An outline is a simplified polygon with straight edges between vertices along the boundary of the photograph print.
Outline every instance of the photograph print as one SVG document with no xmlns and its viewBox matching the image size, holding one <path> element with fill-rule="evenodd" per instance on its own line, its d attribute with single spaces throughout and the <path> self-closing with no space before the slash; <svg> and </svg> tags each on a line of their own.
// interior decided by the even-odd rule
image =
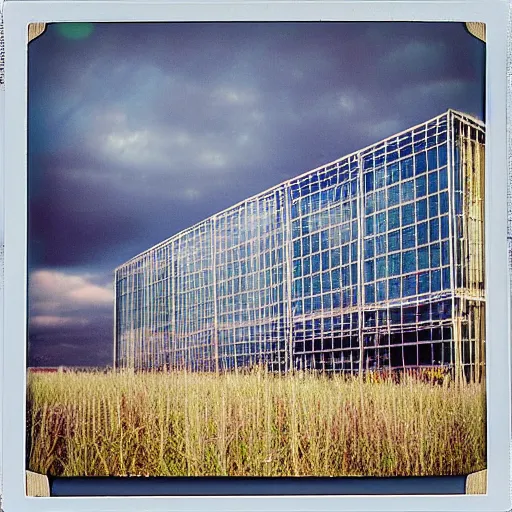
<svg viewBox="0 0 512 512">
<path fill-rule="evenodd" d="M 379 22 L 282 22 L 138 23 L 48 23 L 28 45 L 28 303 L 26 437 L 26 469 L 49 476 L 99 476 L 360 477 L 465 475 L 486 469 L 486 360 L 484 219 L 485 143 L 485 43 L 461 23 Z"/>
</svg>

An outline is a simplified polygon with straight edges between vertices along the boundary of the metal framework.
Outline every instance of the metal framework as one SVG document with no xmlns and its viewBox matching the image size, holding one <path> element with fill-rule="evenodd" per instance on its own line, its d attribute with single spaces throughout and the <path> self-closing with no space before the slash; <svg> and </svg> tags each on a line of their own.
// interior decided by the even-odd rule
<svg viewBox="0 0 512 512">
<path fill-rule="evenodd" d="M 482 379 L 485 363 L 484 220 L 484 167 L 485 133 L 483 124 L 470 116 L 450 110 L 441 116 L 276 186 L 211 217 L 144 252 L 115 269 L 115 326 L 114 359 L 117 367 L 219 371 L 263 364 L 274 372 L 295 369 L 354 372 L 375 369 L 441 365 L 453 368 L 456 378 Z"/>
</svg>

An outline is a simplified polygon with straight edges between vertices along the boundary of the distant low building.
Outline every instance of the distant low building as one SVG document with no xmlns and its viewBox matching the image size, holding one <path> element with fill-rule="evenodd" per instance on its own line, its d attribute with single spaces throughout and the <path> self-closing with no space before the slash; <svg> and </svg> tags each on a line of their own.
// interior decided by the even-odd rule
<svg viewBox="0 0 512 512">
<path fill-rule="evenodd" d="M 441 116 L 280 184 L 184 230 L 118 267 L 115 272 L 115 366 L 142 369 L 160 368 L 217 371 L 262 364 L 277 372 L 297 368 L 352 372 L 369 369 L 400 368 L 446 365 L 458 375 L 480 380 L 485 366 L 484 191 L 485 130 L 482 123 L 468 115 L 450 110 Z"/>
</svg>

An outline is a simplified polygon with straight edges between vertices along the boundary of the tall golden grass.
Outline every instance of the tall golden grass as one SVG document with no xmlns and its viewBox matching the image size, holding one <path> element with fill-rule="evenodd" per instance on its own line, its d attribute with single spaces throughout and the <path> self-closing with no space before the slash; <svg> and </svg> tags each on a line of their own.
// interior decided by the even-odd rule
<svg viewBox="0 0 512 512">
<path fill-rule="evenodd" d="M 61 373 L 28 375 L 27 426 L 27 469 L 41 473 L 66 476 L 132 475 L 193 476 L 353 476 L 442 475 L 465 474 L 486 468 L 485 394 L 483 385 L 473 384 L 458 387 L 447 383 L 436 385 L 408 377 L 395 384 L 389 378 L 377 383 L 339 376 L 324 377 L 307 374 L 277 376 L 258 371 L 249 374 L 147 373 Z"/>
</svg>

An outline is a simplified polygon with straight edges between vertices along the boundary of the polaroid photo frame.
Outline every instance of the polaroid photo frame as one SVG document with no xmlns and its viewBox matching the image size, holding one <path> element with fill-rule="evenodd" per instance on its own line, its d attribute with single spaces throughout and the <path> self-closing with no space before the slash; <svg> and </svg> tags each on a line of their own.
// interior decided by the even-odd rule
<svg viewBox="0 0 512 512">
<path fill-rule="evenodd" d="M 225 511 L 278 509 L 285 511 L 332 511 L 341 509 L 359 511 L 416 511 L 441 510 L 473 511 L 505 511 L 510 509 L 510 297 L 507 237 L 507 73 L 507 33 L 510 7 L 506 1 L 415 1 L 259 2 L 229 2 L 215 1 L 190 3 L 166 1 L 151 3 L 119 0 L 92 2 L 82 1 L 6 0 L 3 5 L 5 44 L 5 90 L 1 99 L 5 104 L 3 173 L 4 179 L 4 259 L 2 405 L 2 509 L 8 512 L 16 510 L 45 511 L 73 510 L 87 512 L 124 510 L 175 511 L 201 510 L 205 507 Z M 28 163 L 27 131 L 28 41 L 44 33 L 45 24 L 77 22 L 94 23 L 175 22 L 309 22 L 349 21 L 432 22 L 456 22 L 472 24 L 468 28 L 481 37 L 481 23 L 485 24 L 486 57 L 485 128 L 485 290 L 487 429 L 487 463 L 486 492 L 482 494 L 432 494 L 386 493 L 382 486 L 382 495 L 361 491 L 350 494 L 328 490 L 304 495 L 298 491 L 280 494 L 255 492 L 251 481 L 247 481 L 247 492 L 215 492 L 215 486 L 221 489 L 222 482 L 201 480 L 211 488 L 208 494 L 180 492 L 173 495 L 134 495 L 133 490 L 122 496 L 108 496 L 108 480 L 96 481 L 97 489 L 73 496 L 66 494 L 49 496 L 48 480 L 40 475 L 27 476 L 26 451 L 27 330 L 29 307 L 27 259 Z M 462 119 L 478 131 L 483 124 L 451 110 L 447 115 L 451 119 Z M 201 476 L 196 482 L 183 482 L 181 486 L 200 486 Z M 116 351 L 114 361 L 123 362 Z M 120 274 L 125 270 L 121 264 L 116 271 Z"/>
</svg>

